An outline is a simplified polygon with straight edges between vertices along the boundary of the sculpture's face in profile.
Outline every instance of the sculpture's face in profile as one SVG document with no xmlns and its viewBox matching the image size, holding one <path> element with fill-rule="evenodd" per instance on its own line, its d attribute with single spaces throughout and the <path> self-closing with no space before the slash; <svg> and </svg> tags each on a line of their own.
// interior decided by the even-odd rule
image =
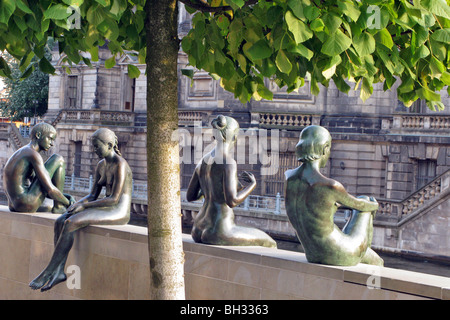
<svg viewBox="0 0 450 320">
<path fill-rule="evenodd" d="M 93 138 L 92 141 L 94 149 L 94 151 L 99 157 L 100 158 L 104 158 L 107 156 L 111 149 L 110 145 L 108 143 L 104 143 L 102 140 L 95 138 Z"/>
<path fill-rule="evenodd" d="M 39 145 L 42 150 L 47 151 L 52 147 L 53 147 L 55 139 L 56 139 L 56 133 L 52 132 L 48 132 L 46 133 L 39 133 L 37 136 L 37 140 Z"/>
</svg>

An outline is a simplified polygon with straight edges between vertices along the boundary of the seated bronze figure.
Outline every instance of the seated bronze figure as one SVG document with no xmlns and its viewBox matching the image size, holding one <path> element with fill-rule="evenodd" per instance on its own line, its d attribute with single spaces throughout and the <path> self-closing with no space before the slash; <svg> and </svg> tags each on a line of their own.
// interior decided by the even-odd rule
<svg viewBox="0 0 450 320">
<path fill-rule="evenodd" d="M 379 205 L 373 197 L 354 197 L 347 192 L 341 183 L 323 176 L 319 170 L 325 166 L 330 156 L 331 142 L 331 135 L 325 128 L 318 126 L 309 126 L 301 132 L 299 141 L 296 147 L 296 155 L 302 163 L 298 168 L 286 171 L 285 193 L 286 209 L 288 217 L 296 232 L 305 252 L 308 262 L 332 265 L 350 266 L 363 263 L 383 266 L 383 260 L 370 248 L 373 232 L 373 219 Z M 335 225 L 333 219 L 339 205 L 352 209 L 352 216 L 342 231 Z"/>
<path fill-rule="evenodd" d="M 56 137 L 56 131 L 54 127 L 49 124 L 43 122 L 34 126 L 30 133 L 30 142 L 15 152 L 8 160 L 4 167 L 3 184 L 8 201 L 9 209 L 16 212 L 26 212 L 47 211 L 50 209 L 42 206 L 46 197 L 52 199 L 54 203 L 51 209 L 52 213 L 63 213 L 75 200 L 69 195 L 63 193 L 65 177 L 65 164 L 64 160 L 60 155 L 54 154 L 45 162 L 40 154 L 41 151 L 47 151 L 52 147 Z"/>
<path fill-rule="evenodd" d="M 237 170 L 237 164 L 231 154 L 239 132 L 239 125 L 235 119 L 220 115 L 212 121 L 212 125 L 215 130 L 216 145 L 209 153 L 205 155 L 196 167 L 187 190 L 186 196 L 188 201 L 194 201 L 204 197 L 204 204 L 194 219 L 194 223 L 191 234 L 195 242 L 219 245 L 254 246 L 276 247 L 276 242 L 264 232 L 258 229 L 239 226 L 235 225 L 233 208 L 243 202 L 255 188 L 256 182 L 254 175 L 245 171 L 240 177 L 249 184 L 245 187 L 238 181 Z"/>
<path fill-rule="evenodd" d="M 102 128 L 97 130 L 92 137 L 94 152 L 101 158 L 95 170 L 94 181 L 90 194 L 73 204 L 56 220 L 54 228 L 54 241 L 55 247 L 53 255 L 48 265 L 29 285 L 33 289 L 49 290 L 57 284 L 67 279 L 64 269 L 66 261 L 74 240 L 74 232 L 79 229 L 91 225 L 113 225 L 126 224 L 129 220 L 130 216 L 132 189 L 132 172 L 127 162 L 122 156 L 117 147 L 117 137 L 111 130 Z M 105 197 L 99 198 L 103 186 L 106 190 Z"/>
</svg>

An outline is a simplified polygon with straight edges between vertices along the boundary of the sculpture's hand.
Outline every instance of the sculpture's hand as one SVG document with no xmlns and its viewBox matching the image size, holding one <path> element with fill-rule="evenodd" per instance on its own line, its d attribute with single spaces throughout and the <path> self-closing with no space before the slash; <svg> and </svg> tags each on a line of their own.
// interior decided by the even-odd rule
<svg viewBox="0 0 450 320">
<path fill-rule="evenodd" d="M 373 197 L 371 195 L 369 198 L 370 201 L 378 204 L 377 200 Z M 372 211 L 372 215 L 374 219 L 377 211 L 378 210 L 373 210 L 375 211 Z"/>
<path fill-rule="evenodd" d="M 241 174 L 241 177 L 245 182 L 250 183 L 256 183 L 256 180 L 253 174 L 249 172 L 245 171 Z"/>
<path fill-rule="evenodd" d="M 70 208 L 76 201 L 73 196 L 72 196 L 69 194 L 64 193 L 63 195 L 69 200 L 69 205 L 66 207 Z"/>
<path fill-rule="evenodd" d="M 77 203 L 75 203 L 70 206 L 67 211 L 68 212 L 72 214 L 74 214 L 83 211 L 85 209 L 83 204 L 79 202 Z"/>
</svg>

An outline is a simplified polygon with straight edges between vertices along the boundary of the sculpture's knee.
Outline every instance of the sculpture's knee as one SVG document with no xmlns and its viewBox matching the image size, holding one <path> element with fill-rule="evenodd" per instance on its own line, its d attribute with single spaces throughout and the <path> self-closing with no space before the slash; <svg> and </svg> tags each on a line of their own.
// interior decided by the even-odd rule
<svg viewBox="0 0 450 320">
<path fill-rule="evenodd" d="M 63 232 L 72 232 L 78 229 L 77 224 L 77 223 L 70 218 L 69 218 L 65 220 L 63 226 Z"/>
<path fill-rule="evenodd" d="M 65 165 L 65 161 L 63 157 L 61 155 L 57 154 L 53 154 L 47 161 L 48 162 L 58 166 L 63 166 Z"/>
</svg>

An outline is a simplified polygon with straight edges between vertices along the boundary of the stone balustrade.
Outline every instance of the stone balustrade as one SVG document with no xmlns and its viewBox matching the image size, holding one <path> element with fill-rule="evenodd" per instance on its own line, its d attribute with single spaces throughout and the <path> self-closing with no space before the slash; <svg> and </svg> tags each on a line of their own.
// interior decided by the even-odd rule
<svg viewBox="0 0 450 320">
<path fill-rule="evenodd" d="M 204 124 L 207 119 L 206 118 L 208 117 L 208 113 L 199 111 L 185 110 L 187 111 L 178 111 L 179 123 L 179 125 L 184 126 L 193 126 L 196 124 L 201 123 L 199 124 Z"/>
<path fill-rule="evenodd" d="M 53 126 L 60 122 L 65 123 L 84 123 L 91 124 L 96 123 L 102 125 L 130 126 L 134 126 L 135 113 L 131 112 L 117 111 L 91 110 L 83 110 L 67 109 L 58 114 L 57 117 L 53 122 Z"/>
<path fill-rule="evenodd" d="M 403 114 L 401 115 L 396 115 L 392 118 L 392 122 L 390 125 L 391 129 L 418 130 L 431 130 L 439 132 L 440 131 L 446 131 L 450 130 L 450 116 L 430 115 L 424 115 L 420 114 L 414 115 Z"/>
<path fill-rule="evenodd" d="M 302 129 L 302 128 L 310 125 L 319 124 L 320 117 L 314 115 L 300 114 L 290 114 L 268 113 L 259 113 L 259 125 L 262 127 L 288 127 Z"/>
</svg>

